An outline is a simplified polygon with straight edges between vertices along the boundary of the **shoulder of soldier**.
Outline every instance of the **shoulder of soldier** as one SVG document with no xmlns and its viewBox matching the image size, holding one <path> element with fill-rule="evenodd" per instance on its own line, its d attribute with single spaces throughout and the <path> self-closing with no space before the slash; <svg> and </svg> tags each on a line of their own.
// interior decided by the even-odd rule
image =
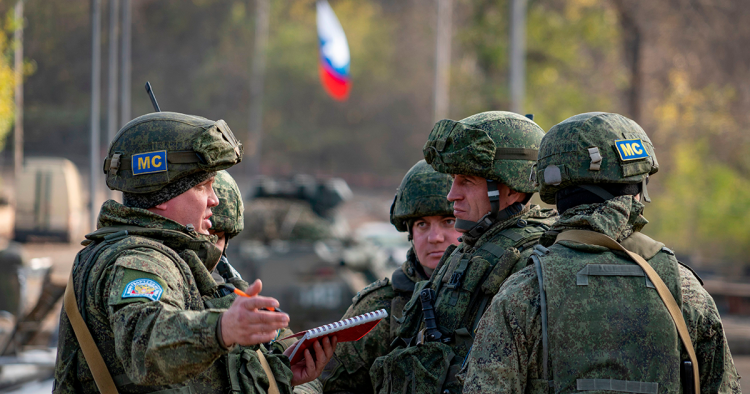
<svg viewBox="0 0 750 394">
<path fill-rule="evenodd" d="M 179 255 L 174 251 L 161 243 L 145 237 L 135 236 L 127 236 L 113 245 L 109 246 L 101 258 L 106 258 L 105 254 L 114 258 L 114 266 L 146 272 L 160 277 L 168 281 L 179 281 L 181 277 L 181 272 L 175 263 L 175 259 L 180 259 Z"/>
<path fill-rule="evenodd" d="M 532 264 L 511 275 L 506 279 L 493 299 L 493 304 L 500 303 L 511 309 L 522 308 L 527 309 L 534 306 L 538 307 L 538 302 L 530 301 L 539 298 L 539 284 L 537 274 L 534 265 Z"/>
<path fill-rule="evenodd" d="M 556 219 L 549 219 L 547 218 L 536 220 L 527 215 L 524 215 L 519 218 L 514 226 L 508 227 L 499 232 L 479 246 L 478 249 L 483 249 L 498 257 L 502 255 L 501 250 L 512 246 L 520 251 L 530 249 L 537 243 L 544 233 L 550 229 L 551 225 Z"/>
<path fill-rule="evenodd" d="M 388 285 L 392 282 L 387 278 L 382 279 L 372 283 L 361 290 L 352 298 L 352 307 L 354 307 L 361 303 L 366 299 L 369 301 L 379 301 L 385 298 L 392 298 L 395 294 L 393 288 Z"/>
<path fill-rule="evenodd" d="M 545 223 L 554 223 L 559 219 L 559 215 L 557 210 L 549 208 L 542 208 L 541 206 L 532 204 L 529 210 L 525 216 L 529 219 Z"/>
</svg>

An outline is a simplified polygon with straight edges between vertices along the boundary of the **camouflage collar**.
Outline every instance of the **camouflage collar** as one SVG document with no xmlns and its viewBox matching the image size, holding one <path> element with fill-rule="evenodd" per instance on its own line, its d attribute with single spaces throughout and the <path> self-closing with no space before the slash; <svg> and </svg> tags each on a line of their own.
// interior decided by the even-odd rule
<svg viewBox="0 0 750 394">
<path fill-rule="evenodd" d="M 649 222 L 641 215 L 645 206 L 630 196 L 619 196 L 601 203 L 580 205 L 564 212 L 551 230 L 560 231 L 571 229 L 580 229 L 591 230 L 602 233 L 618 241 L 622 241 L 633 233 L 640 231 Z"/>
<path fill-rule="evenodd" d="M 193 250 L 203 262 L 207 269 L 212 270 L 221 255 L 221 250 L 215 247 L 216 236 L 200 234 L 172 220 L 144 209 L 127 207 L 113 200 L 109 200 L 102 205 L 97 224 L 98 230 L 86 235 L 87 240 L 95 241 L 122 230 L 127 230 L 127 235 L 138 235 L 154 239 L 179 252 L 188 249 Z"/>
<path fill-rule="evenodd" d="M 500 232 L 517 223 L 519 218 L 526 216 L 530 213 L 532 209 L 539 209 L 539 207 L 535 205 L 527 205 L 517 214 L 509 217 L 505 220 L 496 222 L 479 237 L 475 238 L 468 236 L 465 232 L 461 237 L 462 243 L 475 248 L 480 246 L 485 242 L 495 237 Z"/>
<path fill-rule="evenodd" d="M 429 279 L 419 261 L 412 246 L 407 253 L 407 260 L 403 263 L 401 268 L 405 275 L 413 282 L 417 282 Z"/>
</svg>

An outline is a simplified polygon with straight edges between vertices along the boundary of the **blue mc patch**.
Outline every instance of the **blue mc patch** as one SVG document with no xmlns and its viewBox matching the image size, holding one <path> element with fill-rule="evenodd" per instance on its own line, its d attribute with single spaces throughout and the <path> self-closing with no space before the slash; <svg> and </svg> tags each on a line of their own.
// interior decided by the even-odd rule
<svg viewBox="0 0 750 394">
<path fill-rule="evenodd" d="M 167 154 L 166 149 L 162 151 L 158 151 L 136 154 L 132 156 L 132 160 L 131 167 L 134 175 L 146 174 L 167 171 Z"/>
<path fill-rule="evenodd" d="M 137 279 L 132 281 L 127 284 L 121 298 L 133 298 L 140 297 L 147 298 L 153 301 L 158 301 L 163 294 L 163 287 L 154 280 L 142 278 L 144 279 Z"/>
<path fill-rule="evenodd" d="M 622 161 L 625 161 L 638 159 L 645 158 L 650 156 L 646 150 L 643 142 L 639 139 L 632 139 L 628 140 L 621 140 L 615 141 L 616 147 Z"/>
</svg>

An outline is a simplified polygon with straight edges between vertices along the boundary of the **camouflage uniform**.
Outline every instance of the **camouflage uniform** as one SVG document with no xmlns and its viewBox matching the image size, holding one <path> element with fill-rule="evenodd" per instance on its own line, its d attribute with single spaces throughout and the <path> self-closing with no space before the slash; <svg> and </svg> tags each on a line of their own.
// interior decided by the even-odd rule
<svg viewBox="0 0 750 394">
<path fill-rule="evenodd" d="M 234 299 L 234 295 L 221 297 L 210 274 L 222 253 L 214 245 L 215 237 L 197 234 L 192 226 L 185 226 L 144 209 L 128 207 L 111 200 L 102 205 L 96 231 L 86 236 L 85 247 L 76 257 L 72 277 L 79 309 L 120 393 L 250 392 L 265 393 L 269 383 L 255 352 L 258 347 L 235 347 L 228 349 L 221 343 L 220 326 L 222 313 Z M 200 117 L 164 112 L 142 116 L 128 123 L 113 140 L 104 168 L 109 187 L 129 193 L 150 193 L 133 197 L 136 202 L 144 201 L 192 175 L 207 173 L 227 168 L 241 160 L 242 148 L 223 121 L 214 122 Z M 55 393 L 94 393 L 99 392 L 67 315 L 64 310 L 61 314 L 58 353 L 55 371 Z M 268 354 L 267 358 L 279 387 L 284 393 L 290 393 L 292 375 L 287 357 Z M 158 170 L 133 177 L 136 160 L 132 156 L 142 152 Z"/>
<path fill-rule="evenodd" d="M 563 240 L 548 247 L 537 246 L 532 259 L 534 264 L 507 279 L 478 326 L 474 346 L 459 379 L 464 381 L 464 393 L 523 393 L 571 392 L 585 390 L 667 393 L 683 392 L 685 383 L 680 380 L 681 360 L 688 360 L 687 353 L 678 336 L 675 324 L 649 280 L 644 280 L 644 272 L 628 258 L 605 247 Z M 695 273 L 677 261 L 672 251 L 641 233 L 647 221 L 642 215 L 644 207 L 633 195 L 640 193 L 645 196 L 645 178 L 659 170 L 650 140 L 635 122 L 616 114 L 590 113 L 573 117 L 552 128 L 543 139 L 536 176 L 542 184 L 542 198 L 548 203 L 561 202 L 581 185 L 600 194 L 600 202 L 574 204 L 564 211 L 552 231 L 586 230 L 606 235 L 645 259 L 664 282 L 682 311 L 697 358 L 702 393 L 740 393 L 739 378 L 733 364 L 716 306 Z M 608 183 L 620 187 L 642 184 L 641 188 L 620 196 L 606 196 Z M 615 142 L 635 144 L 635 150 L 620 149 Z M 545 297 L 540 294 L 540 281 L 543 285 Z"/>
<path fill-rule="evenodd" d="M 217 232 L 224 232 L 226 239 L 223 253 L 216 267 L 211 273 L 215 281 L 220 284 L 228 283 L 241 290 L 246 290 L 249 285 L 240 275 L 229 262 L 226 255 L 226 249 L 230 240 L 243 231 L 244 227 L 244 205 L 239 187 L 227 170 L 217 171 L 214 181 L 213 188 L 219 200 L 219 204 L 212 208 L 212 214 L 211 219 L 212 225 L 211 229 Z M 219 294 L 226 304 L 225 306 L 218 306 L 215 300 L 206 301 L 207 306 L 216 308 L 217 307 L 228 308 L 236 297 L 230 287 L 219 289 Z M 267 349 L 277 353 L 281 353 L 292 344 L 298 341 L 296 337 L 288 340 L 279 341 L 275 340 L 265 345 Z M 278 338 L 284 338 L 294 334 L 290 329 L 286 328 L 279 331 Z"/>
<path fill-rule="evenodd" d="M 489 198 L 494 210 L 475 223 L 464 221 L 464 234 L 460 245 L 447 250 L 429 281 L 417 283 L 413 296 L 405 306 L 393 350 L 386 356 L 378 358 L 370 369 L 372 384 L 376 393 L 461 393 L 461 385 L 454 379 L 472 344 L 472 333 L 489 301 L 510 274 L 523 268 L 532 247 L 556 219 L 556 212 L 518 203 L 499 212 L 497 199 Z M 488 197 L 492 192 L 491 183 L 501 182 L 516 191 L 533 194 L 536 189 L 527 178 L 544 132 L 534 123 L 521 115 L 498 111 L 478 114 L 460 121 L 443 120 L 436 124 L 424 149 L 426 159 L 438 172 L 479 176 L 488 180 Z M 420 296 L 423 290 L 434 291 L 433 305 L 439 334 L 427 332 Z"/>
<path fill-rule="evenodd" d="M 384 308 L 389 313 L 389 318 L 382 321 L 363 338 L 358 341 L 343 343 L 338 346 L 334 356 L 328 363 L 319 380 L 324 392 L 350 393 L 372 393 L 369 370 L 375 359 L 389 353 L 391 344 L 398 328 L 402 309 L 411 296 L 416 283 L 429 278 L 417 258 L 415 251 L 412 247 L 407 254 L 407 260 L 393 273 L 392 277 L 377 281 L 364 288 L 352 299 L 353 303 L 341 319 L 345 319 Z M 447 201 L 446 197 L 450 189 L 451 179 L 448 175 L 436 172 L 422 159 L 408 171 L 397 190 L 391 209 L 390 221 L 400 232 L 411 232 L 413 221 L 423 217 L 453 215 L 452 204 Z M 306 391 L 294 389 L 296 393 L 309 393 L 318 391 L 308 385 Z"/>
<path fill-rule="evenodd" d="M 409 249 L 409 256 L 400 269 L 396 271 L 391 279 L 385 278 L 369 285 L 359 292 L 353 299 L 353 303 L 341 319 L 345 319 L 384 308 L 390 316 L 383 320 L 363 338 L 358 341 L 343 343 L 338 346 L 334 356 L 329 362 L 319 379 L 323 386 L 323 392 L 348 393 L 373 393 L 370 381 L 369 370 L 376 358 L 388 354 L 390 350 L 390 345 L 395 336 L 402 308 L 411 297 L 416 282 L 422 281 L 427 279 L 412 249 Z"/>
</svg>

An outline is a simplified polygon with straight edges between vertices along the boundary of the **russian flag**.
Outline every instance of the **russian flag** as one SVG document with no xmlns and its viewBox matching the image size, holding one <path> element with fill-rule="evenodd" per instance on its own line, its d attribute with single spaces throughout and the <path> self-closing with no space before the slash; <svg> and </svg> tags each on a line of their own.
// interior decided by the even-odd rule
<svg viewBox="0 0 750 394">
<path fill-rule="evenodd" d="M 343 101 L 348 98 L 351 85 L 350 74 L 350 54 L 346 37 L 342 27 L 334 12 L 326 0 L 321 0 L 316 3 L 317 13 L 317 29 L 319 41 L 320 60 L 319 65 L 319 72 L 322 84 L 328 93 L 336 100 Z"/>
</svg>

